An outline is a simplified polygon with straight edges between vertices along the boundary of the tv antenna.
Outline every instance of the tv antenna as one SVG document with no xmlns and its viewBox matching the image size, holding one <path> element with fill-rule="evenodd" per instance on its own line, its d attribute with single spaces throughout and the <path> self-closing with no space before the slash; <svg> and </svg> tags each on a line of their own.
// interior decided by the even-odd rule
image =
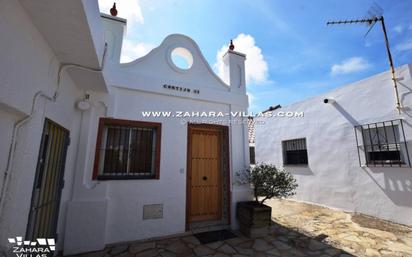
<svg viewBox="0 0 412 257">
<path fill-rule="evenodd" d="M 375 3 L 368 11 L 368 17 L 359 19 L 347 20 L 328 21 L 326 25 L 332 25 L 355 24 L 365 24 L 370 28 L 365 35 L 365 38 L 372 29 L 376 23 L 380 22 L 382 28 L 385 41 L 385 44 L 389 61 L 392 78 L 394 85 L 396 100 L 396 108 L 400 114 L 402 109 L 400 101 L 398 89 L 397 84 L 397 79 L 395 75 L 395 70 L 392 55 L 390 49 L 389 42 L 385 25 L 383 14 L 383 9 Z"/>
</svg>

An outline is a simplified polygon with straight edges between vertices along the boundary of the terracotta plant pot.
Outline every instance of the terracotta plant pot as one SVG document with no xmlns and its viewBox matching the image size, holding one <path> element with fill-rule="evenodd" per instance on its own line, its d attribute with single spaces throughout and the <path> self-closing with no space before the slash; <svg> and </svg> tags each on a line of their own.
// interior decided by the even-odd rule
<svg viewBox="0 0 412 257">
<path fill-rule="evenodd" d="M 268 234 L 270 230 L 271 222 L 271 207 L 254 201 L 249 201 L 245 202 L 237 202 L 237 218 L 240 226 L 240 230 L 245 236 L 253 238 L 264 236 Z"/>
</svg>

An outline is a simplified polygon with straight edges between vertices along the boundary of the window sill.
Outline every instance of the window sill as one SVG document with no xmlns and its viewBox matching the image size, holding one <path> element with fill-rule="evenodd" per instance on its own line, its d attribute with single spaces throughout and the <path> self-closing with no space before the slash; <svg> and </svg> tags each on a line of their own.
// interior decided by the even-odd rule
<svg viewBox="0 0 412 257">
<path fill-rule="evenodd" d="M 284 167 L 309 167 L 309 165 L 307 164 L 283 164 Z"/>
<path fill-rule="evenodd" d="M 405 163 L 394 163 L 390 164 L 386 163 L 385 164 L 379 163 L 369 163 L 367 164 L 362 164 L 361 167 L 378 168 L 409 168 L 411 167 L 407 164 Z"/>
<path fill-rule="evenodd" d="M 97 176 L 96 180 L 104 181 L 111 180 L 158 180 L 159 178 L 154 175 L 146 176 L 125 175 L 124 175 L 101 175 Z"/>
</svg>

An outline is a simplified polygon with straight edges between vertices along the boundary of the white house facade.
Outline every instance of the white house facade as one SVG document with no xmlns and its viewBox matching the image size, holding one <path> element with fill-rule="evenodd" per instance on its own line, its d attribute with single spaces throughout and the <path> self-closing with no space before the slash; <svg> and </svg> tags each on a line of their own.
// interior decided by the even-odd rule
<svg viewBox="0 0 412 257">
<path fill-rule="evenodd" d="M 249 166 L 247 117 L 229 115 L 236 112 L 246 112 L 248 107 L 245 80 L 245 55 L 229 49 L 224 58 L 227 84 L 215 75 L 194 41 L 187 36 L 175 34 L 166 37 L 162 43 L 145 56 L 129 63 L 120 64 L 120 56 L 126 23 L 124 19 L 99 13 L 97 1 L 12 1 L 4 2 L 1 9 L 0 74 L 0 129 L 1 150 L 0 159 L 0 247 L 5 253 L 11 246 L 6 239 L 20 236 L 24 238 L 49 237 L 57 239 L 57 249 L 66 255 L 102 249 L 108 244 L 169 235 L 210 226 L 236 228 L 235 206 L 238 201 L 250 200 L 250 187 L 236 185 L 232 174 Z M 175 54 L 183 58 L 188 66 L 180 69 L 174 58 Z"/>
<path fill-rule="evenodd" d="M 412 93 L 412 65 L 404 65 L 396 69 L 399 97 L 402 107 L 400 114 L 397 109 L 394 87 L 390 73 L 386 72 L 337 89 L 333 91 L 273 111 L 272 117 L 258 118 L 255 125 L 256 141 L 256 161 L 270 163 L 290 171 L 297 179 L 299 185 L 296 196 L 297 200 L 330 206 L 348 211 L 359 212 L 403 224 L 412 225 L 412 170 L 411 166 L 412 152 Z"/>
</svg>

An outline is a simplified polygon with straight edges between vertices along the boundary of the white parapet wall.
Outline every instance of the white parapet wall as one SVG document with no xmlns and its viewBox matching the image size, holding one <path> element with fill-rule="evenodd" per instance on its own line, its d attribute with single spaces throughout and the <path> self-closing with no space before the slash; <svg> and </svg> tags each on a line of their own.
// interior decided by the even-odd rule
<svg viewBox="0 0 412 257">
<path fill-rule="evenodd" d="M 412 170 L 407 164 L 402 167 L 381 167 L 381 165 L 364 165 L 365 155 L 362 149 L 364 143 L 359 135 L 357 143 L 354 127 L 358 125 L 402 119 L 406 143 L 409 150 L 409 159 L 411 159 L 412 145 L 412 94 L 411 65 L 405 65 L 396 69 L 400 99 L 403 106 L 400 116 L 397 111 L 393 83 L 389 72 L 382 73 L 340 88 L 325 94 L 321 95 L 278 109 L 274 113 L 281 112 L 304 113 L 303 117 L 281 117 L 259 118 L 255 126 L 256 132 L 256 156 L 257 162 L 272 163 L 293 173 L 299 185 L 295 199 L 338 208 L 349 211 L 360 212 L 407 225 L 412 225 Z M 284 150 L 281 145 L 283 140 L 306 138 L 306 142 L 308 161 L 308 165 L 284 165 Z M 404 148 L 402 152 L 405 159 L 407 154 Z M 325 104 L 323 99 L 330 99 L 329 103 Z M 360 145 L 360 155 L 358 155 L 358 145 Z"/>
</svg>

